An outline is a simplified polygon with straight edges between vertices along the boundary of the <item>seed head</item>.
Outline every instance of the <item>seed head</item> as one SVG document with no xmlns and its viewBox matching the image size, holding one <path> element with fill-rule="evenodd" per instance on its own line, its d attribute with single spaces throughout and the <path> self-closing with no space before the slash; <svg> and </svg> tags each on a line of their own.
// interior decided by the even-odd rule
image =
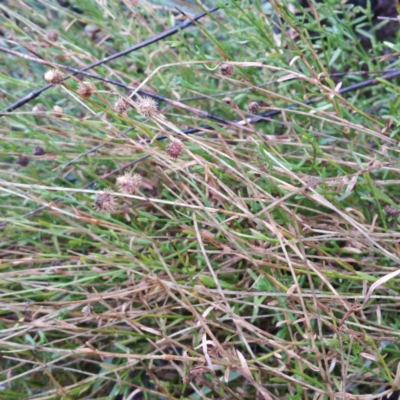
<svg viewBox="0 0 400 400">
<path fill-rule="evenodd" d="M 50 83 L 54 85 L 60 84 L 63 80 L 63 76 L 62 75 L 58 70 L 54 69 L 53 70 L 47 71 L 45 75 L 44 76 L 44 80 L 45 78 L 46 82 Z"/>
<path fill-rule="evenodd" d="M 130 172 L 126 172 L 123 176 L 119 176 L 116 181 L 117 186 L 119 191 L 126 194 L 132 194 L 140 184 L 142 179 L 141 175 L 137 174 L 133 174 Z"/>
<path fill-rule="evenodd" d="M 19 165 L 23 167 L 24 167 L 28 166 L 29 162 L 29 157 L 24 155 L 20 155 L 18 158 L 17 163 Z"/>
<path fill-rule="evenodd" d="M 116 203 L 113 193 L 109 190 L 105 189 L 96 196 L 94 203 L 94 208 L 98 211 L 103 213 L 107 213 L 115 211 Z"/>
<path fill-rule="evenodd" d="M 220 70 L 221 74 L 225 76 L 231 76 L 234 72 L 234 66 L 230 64 L 223 63 L 222 65 L 221 63 Z"/>
<path fill-rule="evenodd" d="M 63 110 L 59 105 L 58 107 L 57 105 L 53 107 L 53 115 L 56 117 L 61 117 L 63 114 Z"/>
<path fill-rule="evenodd" d="M 384 208 L 384 209 L 387 215 L 391 217 L 397 217 L 397 216 L 400 212 L 400 211 L 397 207 L 390 205 L 389 205 Z"/>
<path fill-rule="evenodd" d="M 182 151 L 184 146 L 182 142 L 180 140 L 176 139 L 174 139 L 170 144 L 167 149 L 167 152 L 171 158 L 176 159 L 179 157 Z"/>
<path fill-rule="evenodd" d="M 123 114 L 129 107 L 129 103 L 128 102 L 125 98 L 122 97 L 118 99 L 114 106 L 116 111 L 119 115 Z"/>
<path fill-rule="evenodd" d="M 233 103 L 232 99 L 230 97 L 226 97 L 222 99 L 222 103 L 223 102 L 228 105 L 232 105 Z"/>
<path fill-rule="evenodd" d="M 42 116 L 40 117 L 46 116 L 45 111 L 46 113 L 46 108 L 43 104 L 39 103 L 40 104 L 35 105 L 32 109 L 33 114 L 37 116 Z"/>
<path fill-rule="evenodd" d="M 87 98 L 91 96 L 95 88 L 93 84 L 91 83 L 89 83 L 79 82 L 78 89 L 78 93 L 83 97 Z"/>
<path fill-rule="evenodd" d="M 85 317 L 89 317 L 93 314 L 93 310 L 90 304 L 85 306 L 82 309 L 82 313 Z"/>
<path fill-rule="evenodd" d="M 248 108 L 249 112 L 253 113 L 253 114 L 257 112 L 259 110 L 259 106 L 258 102 L 254 101 L 253 101 L 248 104 Z"/>
<path fill-rule="evenodd" d="M 317 188 L 320 183 L 320 181 L 317 177 L 313 176 L 308 176 L 306 180 L 307 187 L 306 185 L 306 190 L 315 189 Z"/>
<path fill-rule="evenodd" d="M 135 101 L 135 106 L 137 110 L 139 113 L 147 118 L 151 118 L 155 116 L 158 112 L 157 103 L 153 98 L 149 97 L 142 97 L 144 98 L 140 98 L 136 103 Z"/>
<path fill-rule="evenodd" d="M 37 146 L 39 147 L 35 147 L 32 151 L 32 155 L 36 156 L 40 156 L 45 154 L 45 149 L 44 151 L 43 147 Z"/>
<path fill-rule="evenodd" d="M 49 32 L 48 30 L 46 37 L 47 35 L 47 39 L 51 42 L 56 42 L 58 39 L 58 32 L 55 30 L 50 30 Z"/>
</svg>

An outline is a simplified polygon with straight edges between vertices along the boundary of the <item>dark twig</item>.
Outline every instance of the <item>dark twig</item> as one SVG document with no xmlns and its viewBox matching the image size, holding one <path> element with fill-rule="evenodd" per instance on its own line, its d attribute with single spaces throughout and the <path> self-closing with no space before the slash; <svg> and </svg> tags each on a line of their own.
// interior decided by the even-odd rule
<svg viewBox="0 0 400 400">
<path fill-rule="evenodd" d="M 380 79 L 390 80 L 400 76 L 400 69 L 396 69 L 386 73 L 380 77 L 376 78 L 369 79 L 365 81 L 361 82 L 342 88 L 338 91 L 338 94 L 342 94 L 361 89 L 362 88 L 378 84 Z M 238 125 L 243 125 L 247 123 L 253 124 L 264 121 L 269 118 L 280 114 L 283 111 L 280 109 L 278 110 L 274 110 L 263 113 L 257 115 L 253 115 L 247 118 L 247 122 L 241 119 L 237 119 L 230 121 Z M 295 109 L 301 106 L 308 106 L 324 99 L 324 97 L 316 97 L 305 102 L 301 104 L 292 104 L 282 109 L 285 110 L 290 110 Z M 188 135 L 197 133 L 203 130 L 215 129 L 213 127 L 206 125 L 198 128 L 192 128 L 184 130 L 183 133 Z M 166 135 L 162 135 L 157 138 L 157 140 L 162 140 L 166 138 Z M 150 142 L 149 138 L 146 142 Z"/>
<path fill-rule="evenodd" d="M 356 90 L 373 85 L 378 84 L 380 79 L 390 80 L 400 76 L 400 70 L 385 73 L 382 77 L 370 79 L 341 89 L 337 92 L 341 94 Z M 131 162 L 100 177 L 100 179 L 105 179 L 128 168 L 151 156 L 149 155 L 145 155 L 136 159 Z M 280 114 L 282 110 L 275 110 L 258 115 L 254 115 L 248 118 L 246 123 L 257 123 L 272 116 Z M 214 129 L 210 126 L 203 126 L 199 128 L 192 128 L 184 130 L 183 133 L 188 135 L 200 132 L 201 130 Z M 22 218 L 26 218 L 35 215 L 48 207 L 46 206 L 42 206 L 23 215 Z M 317 98 L 311 99 L 304 104 L 309 105 L 320 101 L 324 98 L 322 96 Z M 96 184 L 97 179 L 86 184 L 81 188 L 86 189 Z M 283 109 L 284 110 L 290 110 L 299 107 L 299 104 L 293 104 Z M 246 121 L 240 120 L 235 120 L 230 122 L 232 122 L 244 124 Z M 9 222 L 0 223 L 0 228 L 4 228 Z M 163 135 L 157 138 L 157 140 L 162 140 L 167 137 Z M 59 203 L 63 199 L 59 198 L 52 203 Z"/>
<path fill-rule="evenodd" d="M 214 7 L 205 12 L 194 16 L 192 20 L 186 20 L 173 28 L 167 30 L 127 49 L 123 50 L 103 59 L 89 65 L 71 74 L 76 75 L 103 64 L 142 48 L 173 35 L 179 31 L 193 25 L 193 21 L 196 21 L 209 14 L 219 9 L 219 7 Z M 53 86 L 50 84 L 33 91 L 6 108 L 0 116 L 7 112 L 12 111 L 24 105 L 41 94 Z M 65 76 L 64 81 L 70 78 L 69 76 Z"/>
</svg>

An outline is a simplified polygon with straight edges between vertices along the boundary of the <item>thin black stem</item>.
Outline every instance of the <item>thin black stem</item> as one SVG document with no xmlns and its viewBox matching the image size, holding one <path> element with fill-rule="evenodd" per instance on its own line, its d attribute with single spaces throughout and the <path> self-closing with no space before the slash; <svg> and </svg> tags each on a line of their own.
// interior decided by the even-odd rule
<svg viewBox="0 0 400 400">
<path fill-rule="evenodd" d="M 136 90 L 137 88 L 128 85 L 120 81 L 116 81 L 77 69 L 60 64 L 48 62 L 35 57 L 28 56 L 23 54 L 0 46 L 0 51 L 21 57 L 27 60 L 41 64 L 48 65 L 57 66 L 70 72 L 74 75 L 80 74 L 111 84 L 121 87 L 128 90 Z M 151 97 L 158 101 L 162 101 L 175 107 L 184 109 L 202 117 L 210 119 L 226 125 L 234 125 L 232 121 L 227 120 L 203 110 L 186 105 L 179 101 L 173 100 L 167 97 L 141 89 L 136 91 L 141 95 Z"/>
<path fill-rule="evenodd" d="M 361 82 L 342 88 L 338 91 L 339 94 L 343 94 L 380 83 L 379 79 L 390 80 L 400 76 L 400 69 L 386 73 L 378 78 L 374 78 Z M 283 111 L 281 110 L 274 110 L 256 115 L 253 115 L 247 118 L 247 123 L 253 124 L 259 122 L 264 121 L 268 118 L 278 115 Z M 304 105 L 308 106 L 324 99 L 324 97 L 317 97 L 307 101 L 302 104 L 292 104 L 282 109 L 285 110 L 291 110 L 299 107 Z M 183 133 L 188 135 L 197 133 L 203 130 L 215 129 L 213 127 L 206 125 L 198 128 L 192 128 L 184 130 Z M 236 119 L 229 122 L 233 123 L 243 123 L 243 119 Z M 157 140 L 162 140 L 166 138 L 166 135 L 162 135 L 157 138 Z M 146 141 L 150 143 L 150 138 Z"/>
<path fill-rule="evenodd" d="M 103 59 L 95 62 L 83 68 L 72 73 L 72 75 L 76 75 L 120 57 L 124 56 L 132 52 L 147 46 L 175 34 L 180 30 L 185 29 L 193 24 L 193 22 L 198 20 L 207 15 L 219 9 L 219 7 L 214 7 L 205 12 L 204 12 L 195 16 L 190 20 L 186 20 L 176 26 L 137 44 Z M 33 91 L 6 108 L 0 115 L 0 117 L 6 113 L 14 110 L 24 105 L 40 95 L 42 93 L 52 87 L 53 85 L 49 84 L 39 89 Z M 69 79 L 68 75 L 64 80 Z"/>
</svg>

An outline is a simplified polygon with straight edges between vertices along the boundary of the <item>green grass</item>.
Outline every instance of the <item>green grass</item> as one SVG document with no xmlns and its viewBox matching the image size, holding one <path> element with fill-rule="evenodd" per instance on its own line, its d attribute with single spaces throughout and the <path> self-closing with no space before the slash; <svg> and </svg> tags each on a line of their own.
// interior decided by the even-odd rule
<svg viewBox="0 0 400 400">
<path fill-rule="evenodd" d="M 376 83 L 343 94 L 339 89 L 383 75 L 382 70 L 397 67 L 397 31 L 383 41 L 378 39 L 376 20 L 370 10 L 332 0 L 315 5 L 314 11 L 285 1 L 268 8 L 259 1 L 219 1 L 221 9 L 175 35 L 92 69 L 91 73 L 169 98 L 158 103 L 159 113 L 147 119 L 133 107 L 119 116 L 113 106 L 120 96 L 128 97 L 132 91 L 88 77 L 78 77 L 95 85 L 95 91 L 88 99 L 79 95 L 77 76 L 43 92 L 40 96 L 1 117 L 0 134 L 0 360 L 0 399 L 307 399 L 380 398 L 399 388 L 399 278 L 396 274 L 400 262 L 398 209 L 400 162 L 398 146 L 399 124 L 398 80 L 378 79 Z M 34 58 L 79 69 L 175 26 L 177 15 L 146 3 L 136 6 L 130 1 L 70 2 L 80 10 L 63 7 L 56 1 L 16 1 L 0 3 L 0 111 L 46 83 L 43 77 L 50 67 L 34 62 Z M 141 185 L 131 194 L 118 193 L 117 179 L 125 170 L 142 176 Z M 103 188 L 115 192 L 115 211 L 102 214 L 93 204 Z M 259 102 L 259 112 L 283 111 L 255 124 L 244 121 L 251 101 Z M 168 155 L 169 144 L 178 137 L 185 147 L 177 160 Z M 219 70 L 222 62 L 233 64 L 235 74 L 224 77 Z M 183 135 L 184 129 L 205 126 L 197 135 Z M 225 125 L 207 117 L 206 112 L 235 124 Z M 50 42 L 45 37 L 50 30 L 58 31 L 58 40 Z M 27 167 L 17 164 L 21 154 L 30 157 Z M 39 103 L 47 107 L 44 115 L 31 110 Z M 40 145 L 46 154 L 33 157 L 32 150 Z M 54 105 L 63 108 L 62 117 L 53 114 Z M 322 75 L 348 71 L 341 78 Z M 103 144 L 96 152 L 82 153 Z M 307 106 L 304 101 L 321 98 Z"/>
</svg>

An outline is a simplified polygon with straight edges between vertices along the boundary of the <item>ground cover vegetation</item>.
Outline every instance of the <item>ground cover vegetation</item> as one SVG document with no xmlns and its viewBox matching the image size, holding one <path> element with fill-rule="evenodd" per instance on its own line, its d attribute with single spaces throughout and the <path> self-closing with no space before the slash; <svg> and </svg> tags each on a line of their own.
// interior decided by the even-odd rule
<svg viewBox="0 0 400 400">
<path fill-rule="evenodd" d="M 0 2 L 0 359 L 0 399 L 381 399 L 395 399 L 400 386 L 399 311 L 400 254 L 398 220 L 400 195 L 398 41 L 396 3 L 381 1 L 359 2 L 232 1 L 185 4 L 172 8 L 143 1 L 11 0 Z"/>
</svg>

